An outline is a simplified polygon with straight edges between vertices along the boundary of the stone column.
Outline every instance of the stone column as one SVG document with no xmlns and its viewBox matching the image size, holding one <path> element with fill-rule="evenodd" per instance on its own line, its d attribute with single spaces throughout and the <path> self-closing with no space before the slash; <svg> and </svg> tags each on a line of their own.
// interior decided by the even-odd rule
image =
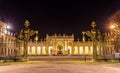
<svg viewBox="0 0 120 73">
<path fill-rule="evenodd" d="M 72 54 L 70 55 L 74 55 L 74 44 L 72 42 L 72 47 L 71 51 L 72 49 Z"/>
<path fill-rule="evenodd" d="M 37 46 L 35 46 L 35 55 L 39 55 L 37 53 Z"/>
</svg>

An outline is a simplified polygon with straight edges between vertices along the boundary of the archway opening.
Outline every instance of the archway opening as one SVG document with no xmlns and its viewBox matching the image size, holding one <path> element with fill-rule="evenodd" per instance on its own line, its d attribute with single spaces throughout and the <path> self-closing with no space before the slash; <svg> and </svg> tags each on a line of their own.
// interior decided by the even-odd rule
<svg viewBox="0 0 120 73">
<path fill-rule="evenodd" d="M 63 55 L 63 46 L 59 45 L 58 47 L 57 45 L 57 55 Z"/>
<path fill-rule="evenodd" d="M 64 45 L 62 41 L 59 41 L 57 44 L 57 55 L 63 55 L 64 47 Z"/>
</svg>

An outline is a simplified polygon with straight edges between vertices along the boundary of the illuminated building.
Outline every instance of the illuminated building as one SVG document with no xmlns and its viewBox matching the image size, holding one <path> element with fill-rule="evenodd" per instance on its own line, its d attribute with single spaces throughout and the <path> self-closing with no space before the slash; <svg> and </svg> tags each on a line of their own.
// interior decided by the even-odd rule
<svg viewBox="0 0 120 73">
<path fill-rule="evenodd" d="M 16 52 L 16 37 L 15 39 L 14 34 L 7 30 L 7 26 L 9 26 L 7 24 L 1 21 L 0 22 L 0 57 L 14 56 Z"/>
<path fill-rule="evenodd" d="M 117 47 L 119 47 L 119 42 L 120 41 L 116 40 L 116 37 L 113 32 L 109 32 L 104 34 L 104 40 L 103 45 L 104 51 L 103 49 L 104 58 L 110 59 L 114 59 L 116 51 L 116 46 L 117 44 Z M 118 49 L 120 48 L 117 48 Z"/>
<path fill-rule="evenodd" d="M 25 39 L 23 39 L 23 43 L 22 41 L 19 51 L 19 55 L 23 55 L 24 57 L 25 53 L 24 47 L 27 46 L 27 55 L 30 56 L 34 56 L 47 55 L 51 55 L 49 56 L 55 55 L 59 56 L 59 55 L 63 56 L 61 55 L 86 55 L 90 56 L 88 55 L 92 56 L 93 54 L 93 42 L 89 40 L 90 41 L 85 41 L 85 37 L 83 33 L 83 41 L 75 41 L 74 34 L 70 35 L 65 35 L 67 34 L 59 35 L 61 34 L 57 35 L 58 34 L 50 35 L 46 34 L 46 37 L 43 41 L 41 38 L 41 41 L 36 41 L 34 42 L 30 41 L 29 40 L 28 45 L 24 45 L 25 41 L 24 43 Z M 103 42 L 96 40 L 97 41 L 94 50 L 95 48 L 97 57 L 99 57 L 103 55 L 103 51 L 102 53 L 103 50 L 102 45 L 101 43 Z M 90 33 L 93 34 L 94 35 L 92 36 L 97 35 L 92 33 L 95 33 L 93 32 Z M 27 19 L 27 21 L 29 24 L 30 25 L 29 21 Z M 25 22 L 25 27 L 26 25 L 26 20 Z M 23 34 L 24 36 L 24 34 L 20 32 L 20 34 Z M 89 35 L 91 34 L 85 33 Z M 21 35 L 19 36 L 23 37 Z M 29 38 L 31 37 L 26 37 Z M 94 31 L 96 32 L 96 33 L 98 32 Z M 95 22 L 94 23 L 95 25 Z M 93 23 L 92 24 L 93 26 Z"/>
<path fill-rule="evenodd" d="M 44 40 L 42 40 L 38 42 L 29 42 L 28 47 L 28 55 L 32 56 L 36 55 L 34 56 L 47 55 L 92 55 L 93 53 L 92 42 L 90 41 L 81 41 L 77 40 L 79 41 L 74 41 L 74 36 L 73 34 L 68 36 L 69 35 L 62 34 L 64 35 L 59 35 L 55 34 L 51 36 L 47 34 L 46 37 L 46 39 Z M 100 54 L 99 51 L 101 51 L 102 48 L 99 48 L 99 45 L 97 49 L 98 55 Z M 22 47 L 20 51 L 21 51 L 21 55 L 22 55 L 24 50 L 23 47 Z"/>
</svg>

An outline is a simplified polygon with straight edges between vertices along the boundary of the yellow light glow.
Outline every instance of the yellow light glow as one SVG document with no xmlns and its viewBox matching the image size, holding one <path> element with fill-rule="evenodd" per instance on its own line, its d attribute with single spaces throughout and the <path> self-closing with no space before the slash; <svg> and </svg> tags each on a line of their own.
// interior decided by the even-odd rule
<svg viewBox="0 0 120 73">
<path fill-rule="evenodd" d="M 93 54 L 93 47 L 91 45 L 90 50 L 90 54 Z"/>
<path fill-rule="evenodd" d="M 88 54 L 89 50 L 88 52 L 88 46 L 86 46 L 85 49 L 85 54 Z"/>
<path fill-rule="evenodd" d="M 46 54 L 46 51 L 44 46 L 42 49 L 42 54 Z"/>
<path fill-rule="evenodd" d="M 37 47 L 37 55 L 40 55 L 41 53 L 41 47 Z"/>
<path fill-rule="evenodd" d="M 74 49 L 74 54 L 78 54 L 78 47 L 76 46 L 74 47 L 75 51 Z"/>
<path fill-rule="evenodd" d="M 82 54 L 83 54 L 83 49 L 82 45 L 79 49 L 79 53 Z"/>
<path fill-rule="evenodd" d="M 119 26 L 115 23 L 111 23 L 111 27 L 110 25 L 111 29 L 117 28 Z"/>
<path fill-rule="evenodd" d="M 53 54 L 52 53 L 52 51 L 53 47 L 51 45 L 49 48 L 49 55 Z"/>
<path fill-rule="evenodd" d="M 35 46 L 33 46 L 32 49 L 32 53 L 30 54 L 35 55 L 36 54 L 35 51 Z"/>
<path fill-rule="evenodd" d="M 65 52 L 67 50 L 67 46 L 65 46 Z"/>
<path fill-rule="evenodd" d="M 111 25 L 112 30 L 114 27 L 115 29 L 114 25 Z"/>
</svg>

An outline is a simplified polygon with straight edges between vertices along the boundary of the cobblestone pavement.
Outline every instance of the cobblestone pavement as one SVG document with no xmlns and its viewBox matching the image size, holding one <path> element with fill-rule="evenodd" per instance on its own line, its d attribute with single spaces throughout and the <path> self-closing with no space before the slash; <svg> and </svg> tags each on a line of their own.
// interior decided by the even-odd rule
<svg viewBox="0 0 120 73">
<path fill-rule="evenodd" d="M 114 64 L 100 64 L 96 63 L 98 64 L 94 63 L 82 63 L 66 62 L 36 62 L 38 63 L 34 63 L 20 64 L 14 64 L 2 66 L 0 66 L 0 73 L 120 73 L 120 66 L 118 66 Z"/>
</svg>

